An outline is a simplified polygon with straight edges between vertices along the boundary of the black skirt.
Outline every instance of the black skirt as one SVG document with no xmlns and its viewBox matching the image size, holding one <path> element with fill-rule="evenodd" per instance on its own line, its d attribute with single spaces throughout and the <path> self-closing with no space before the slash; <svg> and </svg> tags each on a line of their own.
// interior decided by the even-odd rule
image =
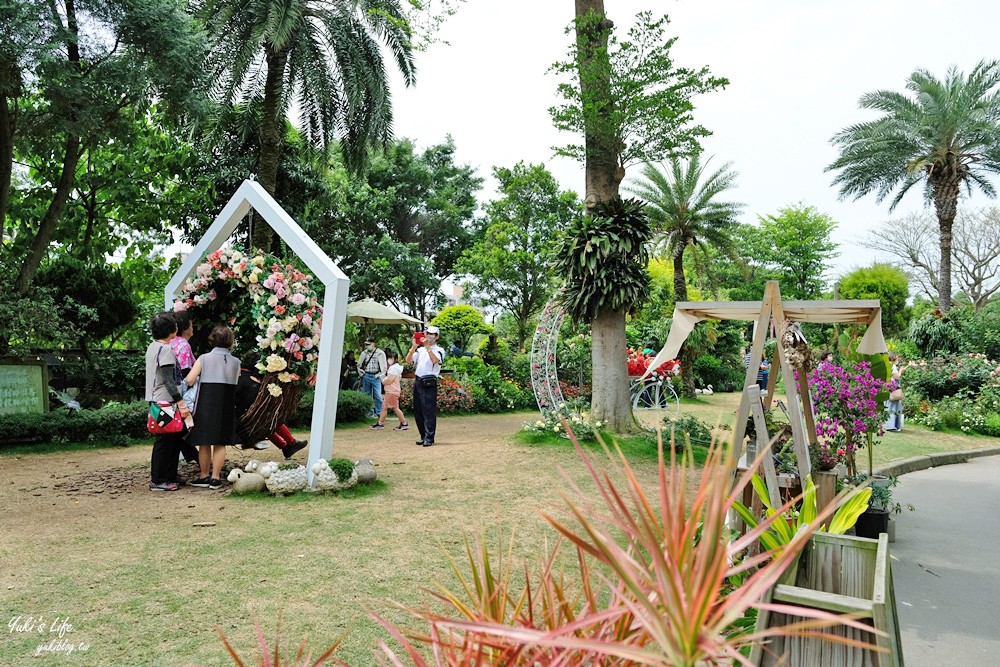
<svg viewBox="0 0 1000 667">
<path fill-rule="evenodd" d="M 189 442 L 193 445 L 233 445 L 240 442 L 234 430 L 235 410 L 235 394 L 236 386 L 219 383 L 203 383 L 199 385 L 194 418 L 194 426 Z"/>
</svg>

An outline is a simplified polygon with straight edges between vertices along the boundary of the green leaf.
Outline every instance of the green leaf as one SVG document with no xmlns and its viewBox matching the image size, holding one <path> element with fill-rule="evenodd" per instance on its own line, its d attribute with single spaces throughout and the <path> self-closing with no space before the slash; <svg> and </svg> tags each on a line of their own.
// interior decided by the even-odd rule
<svg viewBox="0 0 1000 667">
<path fill-rule="evenodd" d="M 847 501 L 840 507 L 834 515 L 829 527 L 828 532 L 834 534 L 843 534 L 855 524 L 859 516 L 868 508 L 870 497 L 872 492 L 871 488 L 866 487 L 851 494 Z"/>
</svg>

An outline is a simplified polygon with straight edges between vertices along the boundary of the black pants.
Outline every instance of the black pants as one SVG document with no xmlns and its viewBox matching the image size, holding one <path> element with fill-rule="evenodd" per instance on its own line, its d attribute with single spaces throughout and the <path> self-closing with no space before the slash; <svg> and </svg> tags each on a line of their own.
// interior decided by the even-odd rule
<svg viewBox="0 0 1000 667">
<path fill-rule="evenodd" d="M 176 481 L 180 450 L 184 443 L 183 437 L 184 432 L 179 433 L 161 434 L 155 435 L 151 458 L 151 481 L 156 484 L 167 483 Z"/>
<path fill-rule="evenodd" d="M 433 376 L 425 376 L 421 378 L 416 378 L 414 382 L 413 407 L 414 419 L 422 439 L 426 442 L 434 442 L 436 431 L 437 403 L 437 378 Z M 425 382 L 429 385 L 424 387 Z"/>
</svg>

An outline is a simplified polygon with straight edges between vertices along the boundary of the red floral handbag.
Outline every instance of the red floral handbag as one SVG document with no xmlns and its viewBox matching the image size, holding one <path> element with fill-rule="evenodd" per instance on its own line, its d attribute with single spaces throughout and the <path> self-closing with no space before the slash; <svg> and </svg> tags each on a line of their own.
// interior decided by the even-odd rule
<svg viewBox="0 0 1000 667">
<path fill-rule="evenodd" d="M 181 416 L 180 412 L 174 404 L 165 401 L 151 402 L 147 420 L 147 429 L 150 433 L 155 435 L 162 434 L 177 433 L 182 431 L 184 427 L 184 421 Z"/>
</svg>

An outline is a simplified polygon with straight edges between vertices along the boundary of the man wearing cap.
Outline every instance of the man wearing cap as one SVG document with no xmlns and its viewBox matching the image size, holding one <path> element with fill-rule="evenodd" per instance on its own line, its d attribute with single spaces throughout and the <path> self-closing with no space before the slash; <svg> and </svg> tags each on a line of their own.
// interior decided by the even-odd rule
<svg viewBox="0 0 1000 667">
<path fill-rule="evenodd" d="M 415 340 L 406 357 L 406 363 L 415 363 L 415 373 L 413 401 L 414 420 L 422 438 L 415 443 L 426 447 L 434 445 L 436 431 L 437 403 L 437 385 L 442 362 L 445 356 L 444 350 L 437 344 L 440 334 L 439 327 L 429 326 L 419 344 Z"/>
<path fill-rule="evenodd" d="M 387 370 L 387 362 L 385 354 L 382 350 L 376 347 L 374 337 L 368 336 L 365 340 L 365 348 L 358 359 L 358 368 L 362 378 L 362 392 L 372 396 L 374 403 L 374 412 L 368 417 L 380 415 L 383 400 L 381 378 Z"/>
</svg>

